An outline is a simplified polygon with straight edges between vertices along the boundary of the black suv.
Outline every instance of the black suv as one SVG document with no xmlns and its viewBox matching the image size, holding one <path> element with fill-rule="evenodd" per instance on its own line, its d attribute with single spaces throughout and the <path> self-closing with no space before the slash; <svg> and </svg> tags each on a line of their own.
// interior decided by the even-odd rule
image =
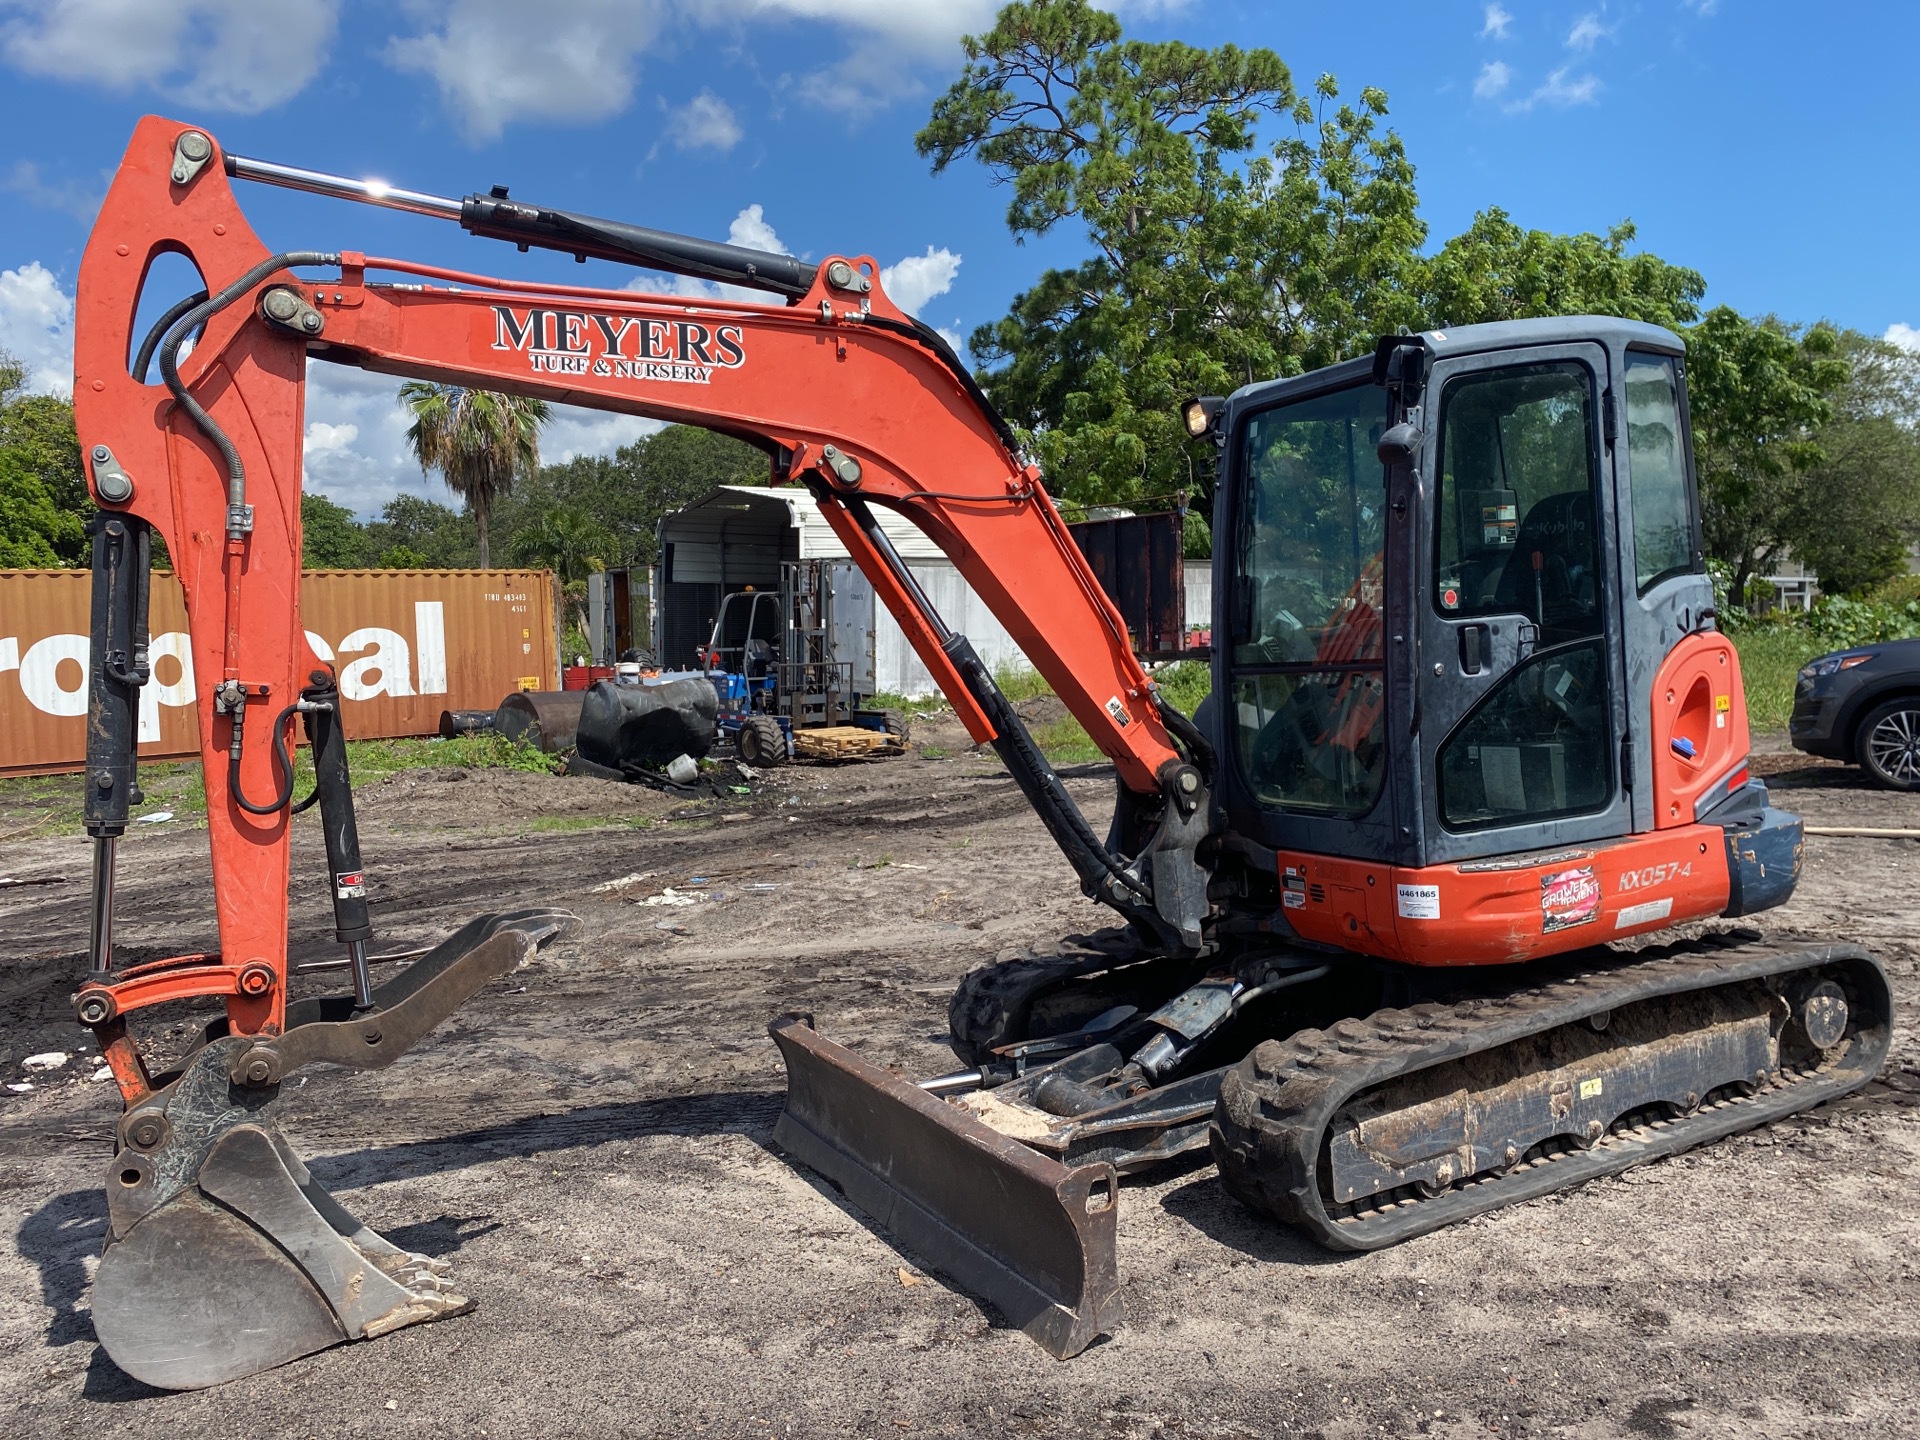
<svg viewBox="0 0 1920 1440">
<path fill-rule="evenodd" d="M 1799 671 L 1789 731 L 1792 745 L 1805 753 L 1859 764 L 1877 784 L 1901 791 L 1920 791 L 1920 638 L 1839 651 L 1813 660 Z"/>
</svg>

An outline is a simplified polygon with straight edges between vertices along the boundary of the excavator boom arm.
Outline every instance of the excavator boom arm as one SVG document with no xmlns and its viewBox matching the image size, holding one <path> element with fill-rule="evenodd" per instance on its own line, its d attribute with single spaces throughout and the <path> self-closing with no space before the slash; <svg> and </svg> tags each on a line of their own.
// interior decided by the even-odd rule
<svg viewBox="0 0 1920 1440">
<path fill-rule="evenodd" d="M 153 975 L 139 994 L 119 986 L 114 1008 L 208 993 L 226 996 L 234 1033 L 273 1032 L 283 1023 L 289 780 L 276 754 L 300 693 L 324 669 L 299 624 L 300 497 L 307 360 L 723 429 L 768 449 L 778 478 L 807 486 L 975 738 L 998 746 L 1079 871 L 1084 889 L 1151 920 L 1156 870 L 1180 876 L 1184 916 L 1169 932 L 1198 942 L 1194 837 L 1204 818 L 1204 786 L 1172 736 L 1118 614 L 1077 548 L 1042 483 L 945 345 L 886 298 L 871 257 L 829 257 L 792 304 L 739 299 L 740 288 L 695 297 L 501 280 L 431 265 L 330 250 L 271 253 L 248 226 L 228 172 L 352 196 L 350 182 L 222 156 L 206 131 L 154 116 L 140 122 L 82 259 L 76 332 L 76 419 L 105 521 L 143 520 L 159 531 L 186 593 L 223 956 Z M 946 553 L 1117 768 L 1124 799 L 1148 812 L 1175 811 L 1184 871 L 1160 858 L 1115 855 L 1091 833 L 965 641 L 945 628 L 873 520 L 874 506 L 904 514 Z M 807 277 L 799 261 L 691 241 L 625 227 L 623 245 L 646 260 L 794 293 Z M 461 203 L 392 191 L 406 210 L 450 206 L 478 233 L 554 245 L 583 233 L 584 218 L 473 197 Z M 211 298 L 175 307 L 144 341 L 133 331 L 154 259 L 171 251 L 194 263 Z M 122 1088 L 138 1094 L 145 1081 L 123 1054 Z M 95 976 L 111 971 L 110 936 L 96 943 Z M 112 806 L 95 835 L 118 833 Z"/>
</svg>

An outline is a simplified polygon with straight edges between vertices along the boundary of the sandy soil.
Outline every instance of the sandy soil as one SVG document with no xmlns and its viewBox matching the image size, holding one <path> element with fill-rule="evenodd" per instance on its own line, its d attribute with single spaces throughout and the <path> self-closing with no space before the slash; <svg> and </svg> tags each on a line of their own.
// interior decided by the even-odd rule
<svg viewBox="0 0 1920 1440">
<path fill-rule="evenodd" d="M 898 1251 L 769 1145 L 785 1085 L 764 1023 L 783 1009 L 813 1010 L 827 1033 L 917 1074 L 946 1068 L 944 1001 L 955 980 L 984 958 L 1103 924 L 1004 775 L 946 737 L 953 757 L 779 773 L 754 796 L 697 806 L 601 782 L 491 773 L 411 772 L 365 792 L 363 826 L 383 947 L 425 943 L 479 910 L 548 902 L 578 911 L 581 931 L 476 1000 L 391 1071 L 365 1077 L 315 1070 L 284 1096 L 282 1124 L 324 1183 L 398 1243 L 448 1256 L 480 1310 L 199 1394 L 159 1395 L 125 1378 L 94 1346 L 86 1290 L 105 1219 L 100 1183 L 118 1103 L 87 1057 L 28 1076 L 23 1056 L 78 1045 L 66 998 L 84 962 L 86 849 L 81 837 L 0 846 L 0 875 L 66 882 L 0 889 L 0 1079 L 36 1088 L 0 1096 L 0 1197 L 15 1241 L 0 1257 L 0 1435 L 225 1436 L 897 1435 L 1318 1436 L 1811 1436 L 1920 1434 L 1920 1050 L 1920 843 L 1818 838 L 1797 897 L 1768 928 L 1864 941 L 1893 972 L 1903 1020 L 1888 1073 L 1867 1093 L 1757 1133 L 1369 1256 L 1327 1255 L 1239 1210 L 1204 1166 L 1125 1186 L 1119 1226 L 1126 1321 L 1110 1341 L 1059 1364 Z M 122 945 L 157 952 L 211 947 L 202 830 L 167 825 L 137 832 L 123 854 Z M 1869 791 L 1852 772 L 1776 753 L 1761 760 L 1785 800 L 1817 823 L 1920 827 L 1920 799 Z M 305 956 L 328 952 L 317 827 L 297 829 L 295 919 Z M 1088 766 L 1068 783 L 1096 820 L 1112 793 L 1108 772 Z M 641 903 L 668 888 L 702 898 L 676 906 Z"/>
</svg>

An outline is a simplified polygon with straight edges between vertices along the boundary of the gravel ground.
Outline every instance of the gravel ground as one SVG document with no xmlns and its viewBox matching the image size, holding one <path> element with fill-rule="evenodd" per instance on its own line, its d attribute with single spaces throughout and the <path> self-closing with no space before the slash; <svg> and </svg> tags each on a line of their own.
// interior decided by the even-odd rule
<svg viewBox="0 0 1920 1440">
<path fill-rule="evenodd" d="M 580 913 L 582 929 L 476 999 L 392 1070 L 365 1076 L 316 1069 L 282 1098 L 281 1125 L 323 1182 L 391 1239 L 450 1259 L 477 1312 L 327 1353 L 205 1393 L 162 1395 L 124 1377 L 96 1348 L 86 1303 L 105 1218 L 100 1183 L 118 1102 L 87 1056 L 28 1074 L 23 1057 L 79 1044 L 66 1002 L 84 956 L 86 848 L 79 836 L 0 844 L 0 876 L 60 882 L 0 888 L 0 1079 L 34 1089 L 0 1093 L 0 1196 L 15 1242 L 0 1258 L 0 1435 L 274 1436 L 935 1435 L 1279 1436 L 1803 1436 L 1920 1434 L 1920 1148 L 1920 843 L 1816 838 L 1796 900 L 1766 918 L 1769 931 L 1859 940 L 1894 976 L 1901 1022 L 1888 1072 L 1867 1092 L 1746 1136 L 1367 1256 L 1323 1253 L 1237 1208 L 1204 1165 L 1125 1185 L 1118 1230 L 1126 1318 L 1111 1340 L 1060 1364 L 901 1253 L 770 1145 L 785 1084 L 764 1023 L 787 1008 L 814 1011 L 826 1033 L 913 1074 L 946 1069 L 944 1000 L 958 977 L 982 959 L 1102 924 L 1004 774 L 945 738 L 955 757 L 782 772 L 753 797 L 701 806 L 598 782 L 487 772 L 412 771 L 367 789 L 362 824 L 384 948 L 427 942 L 478 910 L 555 902 Z M 212 948 L 202 831 L 144 827 L 124 847 L 120 938 L 133 953 Z M 1851 771 L 1773 752 L 1755 762 L 1810 823 L 1920 827 L 1920 799 L 1868 790 Z M 315 817 L 297 827 L 295 919 L 305 955 L 328 950 Z M 1112 794 L 1108 771 L 1087 766 L 1068 785 L 1098 824 Z M 646 905 L 670 886 L 690 903 Z"/>
</svg>

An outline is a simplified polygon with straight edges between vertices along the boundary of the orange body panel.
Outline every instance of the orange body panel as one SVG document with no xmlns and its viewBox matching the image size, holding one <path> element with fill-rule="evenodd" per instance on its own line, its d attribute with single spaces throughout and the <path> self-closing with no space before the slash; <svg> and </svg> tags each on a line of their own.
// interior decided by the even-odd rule
<svg viewBox="0 0 1920 1440">
<path fill-rule="evenodd" d="M 1692 826 L 1537 855 L 1415 869 L 1285 851 L 1278 856 L 1285 920 L 1306 940 L 1421 966 L 1466 966 L 1516 963 L 1723 913 L 1730 894 L 1723 832 L 1718 826 Z"/>
<path fill-rule="evenodd" d="M 1747 712 L 1737 650 L 1726 636 L 1714 631 L 1685 636 L 1669 653 L 1656 676 L 1652 692 L 1651 730 L 1655 827 L 1662 829 L 1693 824 L 1699 797 L 1747 759 L 1750 745 Z M 1690 746 L 1691 758 L 1681 752 Z"/>
</svg>

